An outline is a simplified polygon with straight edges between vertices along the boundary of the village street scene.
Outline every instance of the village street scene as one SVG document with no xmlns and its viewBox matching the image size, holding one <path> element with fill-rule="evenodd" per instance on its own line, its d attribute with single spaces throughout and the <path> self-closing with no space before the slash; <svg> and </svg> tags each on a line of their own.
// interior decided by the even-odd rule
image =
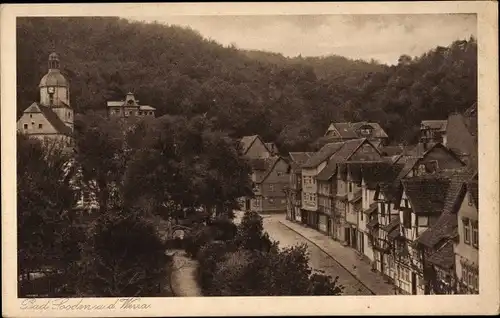
<svg viewBox="0 0 500 318">
<path fill-rule="evenodd" d="M 474 14 L 410 16 L 276 17 L 272 27 L 263 19 L 246 17 L 182 18 L 161 22 L 108 17 L 64 18 L 30 17 L 17 20 L 17 187 L 18 297 L 154 297 L 479 294 L 479 277 L 477 45 Z M 314 39 L 300 45 L 289 39 L 272 48 L 273 33 L 262 43 L 246 33 L 249 42 L 226 43 L 218 22 L 244 32 L 264 32 L 281 24 L 292 30 L 308 30 Z M 312 35 L 327 30 L 337 38 L 323 43 Z M 400 32 L 387 41 L 386 28 Z M 349 38 L 339 32 L 340 25 L 351 31 Z M 414 37 L 409 47 L 402 40 Z"/>
</svg>

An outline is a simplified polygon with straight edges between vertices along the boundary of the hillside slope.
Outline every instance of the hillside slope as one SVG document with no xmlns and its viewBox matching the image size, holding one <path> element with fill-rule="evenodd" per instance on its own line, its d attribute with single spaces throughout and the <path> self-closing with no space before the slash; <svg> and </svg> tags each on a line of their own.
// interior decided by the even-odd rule
<svg viewBox="0 0 500 318">
<path fill-rule="evenodd" d="M 19 18 L 17 28 L 18 114 L 38 98 L 38 82 L 46 71 L 48 55 L 54 47 L 60 55 L 63 71 L 71 83 L 72 106 L 80 113 L 88 109 L 104 109 L 107 100 L 121 99 L 127 91 L 133 91 L 141 102 L 155 106 L 158 114 L 183 114 L 188 116 L 203 113 L 215 118 L 218 128 L 230 131 L 235 136 L 259 133 L 265 140 L 274 140 L 289 150 L 303 150 L 323 133 L 330 121 L 375 120 L 380 122 L 395 141 L 413 139 L 420 120 L 424 118 L 444 118 L 451 111 L 465 109 L 476 100 L 477 48 L 475 40 L 453 43 L 449 48 L 438 48 L 418 58 L 401 57 L 400 65 L 389 67 L 372 62 L 354 61 L 338 56 L 311 58 L 286 58 L 277 54 L 243 51 L 207 40 L 195 31 L 175 26 L 134 22 L 116 18 Z"/>
</svg>

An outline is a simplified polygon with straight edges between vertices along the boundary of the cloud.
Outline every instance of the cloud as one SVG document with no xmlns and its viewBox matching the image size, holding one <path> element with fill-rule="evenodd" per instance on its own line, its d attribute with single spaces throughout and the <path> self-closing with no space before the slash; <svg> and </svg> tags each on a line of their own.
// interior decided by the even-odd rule
<svg viewBox="0 0 500 318">
<path fill-rule="evenodd" d="M 152 21 L 189 27 L 198 31 L 204 36 L 225 45 L 236 44 L 238 48 L 270 51 L 280 53 L 286 56 L 318 56 L 334 54 L 356 59 L 375 59 L 388 64 L 396 63 L 399 56 L 403 54 L 418 56 L 437 46 L 446 46 L 459 39 L 465 39 L 476 35 L 476 14 L 415 14 L 413 15 L 286 15 L 232 16 L 170 16 L 155 18 L 131 18 L 138 20 Z"/>
</svg>

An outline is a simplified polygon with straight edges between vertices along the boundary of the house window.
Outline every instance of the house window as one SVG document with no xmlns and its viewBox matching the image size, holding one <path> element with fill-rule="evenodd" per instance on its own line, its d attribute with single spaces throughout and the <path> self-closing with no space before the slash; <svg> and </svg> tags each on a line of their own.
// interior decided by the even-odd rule
<svg viewBox="0 0 500 318">
<path fill-rule="evenodd" d="M 472 195 L 469 191 L 468 196 L 468 205 L 471 206 L 473 205 L 473 202 Z"/>
<path fill-rule="evenodd" d="M 385 203 L 381 203 L 381 208 L 380 213 L 383 218 L 385 215 Z"/>
<path fill-rule="evenodd" d="M 40 129 L 42 129 L 43 125 L 41 124 L 39 124 L 38 127 Z"/>
<path fill-rule="evenodd" d="M 32 118 L 32 114 L 30 114 L 30 118 Z"/>
<path fill-rule="evenodd" d="M 68 112 L 67 117 L 70 118 L 71 118 L 71 112 Z"/>
<path fill-rule="evenodd" d="M 352 182 L 349 182 L 348 185 L 348 190 L 350 194 L 352 191 Z"/>
<path fill-rule="evenodd" d="M 25 124 L 23 125 L 24 129 L 28 129 L 28 124 Z"/>
<path fill-rule="evenodd" d="M 362 222 L 364 219 L 364 215 L 363 217 L 364 213 L 360 213 L 361 217 L 360 216 L 361 220 Z"/>
<path fill-rule="evenodd" d="M 274 185 L 272 184 L 269 185 L 269 190 L 272 192 L 274 192 Z"/>
<path fill-rule="evenodd" d="M 153 115 L 153 112 L 149 112 L 149 115 Z"/>
<path fill-rule="evenodd" d="M 472 245 L 477 248 L 478 246 L 478 221 L 472 221 Z"/>
<path fill-rule="evenodd" d="M 406 228 L 411 228 L 411 211 L 409 210 L 404 210 L 403 213 L 403 226 Z"/>
<path fill-rule="evenodd" d="M 269 198 L 268 200 L 270 204 L 274 204 L 274 199 L 273 198 Z"/>
<path fill-rule="evenodd" d="M 463 218 L 462 220 L 463 224 L 464 236 L 464 243 L 466 244 L 470 244 L 470 220 L 467 218 Z"/>
</svg>

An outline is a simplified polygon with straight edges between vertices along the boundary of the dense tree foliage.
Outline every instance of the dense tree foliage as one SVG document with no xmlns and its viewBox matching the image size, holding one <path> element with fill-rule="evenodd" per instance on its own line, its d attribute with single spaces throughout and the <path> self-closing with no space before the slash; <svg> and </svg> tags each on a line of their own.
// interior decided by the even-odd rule
<svg viewBox="0 0 500 318">
<path fill-rule="evenodd" d="M 110 210 L 100 216 L 95 222 L 92 239 L 88 240 L 83 252 L 82 275 L 78 281 L 79 293 L 84 296 L 103 297 L 117 297 L 136 296 L 147 297 L 155 296 L 161 293 L 162 287 L 161 283 L 166 277 L 166 265 L 168 261 L 165 251 L 165 246 L 157 235 L 152 223 L 148 222 L 138 211 L 126 209 Z"/>
<path fill-rule="evenodd" d="M 337 279 L 318 273 L 313 273 L 308 263 L 308 258 L 305 245 L 288 248 L 280 249 L 277 242 L 272 242 L 268 236 L 263 230 L 262 217 L 254 212 L 246 212 L 234 235 L 230 229 L 231 235 L 222 240 L 214 235 L 213 227 L 205 227 L 203 231 L 199 231 L 191 234 L 191 243 L 187 249 L 190 255 L 195 255 L 199 262 L 198 274 L 199 282 L 205 295 L 216 296 L 281 296 L 314 295 L 338 295 L 342 293 L 343 287 L 337 283 Z"/>
<path fill-rule="evenodd" d="M 72 105 L 77 112 L 105 108 L 106 100 L 120 100 L 127 91 L 134 91 L 142 103 L 155 106 L 159 115 L 167 114 L 192 116 L 206 114 L 207 118 L 214 118 L 214 128 L 226 130 L 235 137 L 257 133 L 267 140 L 274 140 L 285 150 L 304 150 L 324 132 L 330 121 L 370 120 L 380 122 L 394 141 L 413 142 L 418 124 L 422 119 L 444 119 L 450 111 L 464 110 L 477 99 L 477 45 L 475 39 L 454 42 L 448 47 L 438 47 L 419 57 L 402 56 L 395 66 L 380 65 L 375 61 L 366 62 L 350 60 L 339 56 L 286 58 L 278 54 L 239 50 L 234 47 L 224 47 L 189 29 L 158 24 L 133 23 L 116 18 L 20 18 L 17 25 L 18 107 L 19 113 L 37 98 L 37 84 L 46 71 L 46 58 L 54 46 L 60 54 L 64 73 L 71 82 Z"/>
<path fill-rule="evenodd" d="M 72 209 L 76 201 L 74 194 L 70 185 L 71 173 L 67 168 L 69 158 L 56 143 L 49 142 L 43 143 L 36 139 L 29 139 L 22 135 L 18 135 L 17 142 L 17 224 L 18 268 L 21 281 L 19 285 L 21 294 L 29 294 L 33 286 L 29 281 L 33 273 L 46 275 L 46 279 L 55 280 L 52 285 L 47 287 L 47 295 L 54 295 L 57 289 L 65 288 L 59 281 L 71 279 L 74 273 L 72 269 L 80 258 L 80 245 L 84 240 L 84 232 L 73 215 Z"/>
</svg>

